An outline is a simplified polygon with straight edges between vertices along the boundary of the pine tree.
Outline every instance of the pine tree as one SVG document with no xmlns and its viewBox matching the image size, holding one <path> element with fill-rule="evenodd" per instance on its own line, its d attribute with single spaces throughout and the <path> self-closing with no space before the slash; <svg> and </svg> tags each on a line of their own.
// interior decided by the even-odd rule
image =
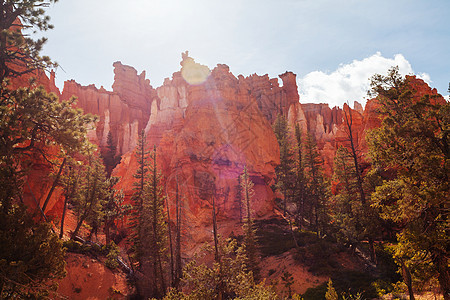
<svg viewBox="0 0 450 300">
<path fill-rule="evenodd" d="M 304 169 L 305 167 L 305 163 L 303 145 L 303 141 L 302 134 L 300 128 L 298 124 L 296 124 L 295 129 L 296 145 L 297 155 L 295 158 L 295 172 L 296 176 L 294 188 L 294 193 L 295 201 L 297 209 L 296 214 L 296 221 L 297 225 L 301 228 L 303 221 L 305 217 L 305 203 L 307 195 L 306 184 L 307 182 Z"/>
<path fill-rule="evenodd" d="M 334 179 L 337 183 L 337 193 L 334 198 L 333 213 L 333 218 L 338 228 L 338 238 L 351 245 L 356 245 L 359 240 L 360 242 L 363 238 L 361 234 L 363 230 L 362 218 L 361 216 L 363 211 L 361 203 L 359 200 L 356 185 L 356 177 L 354 174 L 355 169 L 351 167 L 352 163 L 352 158 L 347 148 L 340 146 L 337 151 L 334 161 Z"/>
<path fill-rule="evenodd" d="M 104 228 L 104 231 L 106 239 L 106 244 L 109 244 L 111 241 L 111 229 L 116 226 L 116 222 L 124 218 L 128 214 L 132 207 L 128 204 L 124 204 L 124 195 L 123 191 L 116 191 L 115 186 L 118 182 L 120 178 L 118 177 L 110 177 L 107 181 L 107 192 L 105 202 L 102 208 L 102 212 Z"/>
<path fill-rule="evenodd" d="M 328 280 L 327 287 L 327 291 L 325 295 L 325 299 L 328 300 L 339 300 L 338 295 L 333 285 L 331 278 Z"/>
<path fill-rule="evenodd" d="M 138 144 L 136 151 L 136 156 L 139 166 L 134 177 L 138 180 L 135 183 L 135 191 L 132 197 L 133 206 L 132 209 L 132 244 L 133 260 L 137 263 L 139 271 L 143 274 L 143 278 L 138 279 L 137 285 L 139 294 L 146 297 L 162 297 L 166 292 L 165 268 L 167 251 L 167 227 L 165 223 L 164 208 L 165 196 L 163 196 L 162 182 L 162 176 L 157 167 L 156 146 L 151 153 L 146 149 L 145 142 L 145 133 L 142 131 L 139 137 Z"/>
<path fill-rule="evenodd" d="M 256 232 L 252 215 L 251 203 L 254 195 L 254 185 L 249 176 L 248 171 L 246 167 L 244 167 L 243 174 L 240 176 L 241 180 L 243 206 L 245 213 L 243 228 L 244 236 L 243 242 L 244 248 L 244 252 L 247 258 L 246 263 L 248 270 L 252 271 L 255 280 L 258 281 L 259 279 L 259 267 L 257 253 L 257 245 Z"/>
<path fill-rule="evenodd" d="M 293 164 L 294 162 L 290 135 L 287 121 L 285 117 L 281 115 L 278 115 L 273 125 L 273 129 L 275 134 L 276 135 L 280 150 L 280 164 L 275 169 L 277 177 L 277 181 L 276 185 L 278 189 L 282 192 L 284 198 L 283 201 L 283 214 L 286 215 L 287 209 L 287 204 L 291 199 L 293 195 L 293 187 L 295 184 L 295 175 L 293 171 L 294 167 Z"/>
<path fill-rule="evenodd" d="M 28 213 L 22 202 L 26 174 L 33 163 L 50 163 L 55 156 L 54 150 L 60 150 L 61 156 L 81 150 L 87 144 L 85 136 L 87 124 L 94 120 L 93 116 L 83 114 L 80 110 L 71 107 L 75 100 L 61 101 L 53 94 L 49 94 L 41 87 L 36 87 L 33 83 L 29 87 L 12 90 L 8 84 L 10 79 L 50 66 L 50 60 L 45 57 L 40 57 L 39 52 L 46 39 L 33 40 L 30 36 L 24 37 L 19 30 L 26 28 L 44 31 L 51 28 L 44 8 L 55 1 L 2 1 L 0 5 L 0 88 L 0 187 L 0 280 L 0 298 L 40 298 L 48 295 L 49 283 L 54 279 L 64 277 L 64 251 L 60 242 L 49 223 L 35 223 L 36 218 Z M 44 212 L 33 195 L 38 210 L 43 218 L 47 220 Z M 57 186 L 59 180 L 55 180 L 52 190 Z M 34 194 L 29 186 L 25 185 L 29 192 Z M 64 165 L 60 162 L 59 167 L 61 171 Z M 51 197 L 51 191 L 46 199 Z"/>
<path fill-rule="evenodd" d="M 107 143 L 106 148 L 102 149 L 101 153 L 107 174 L 108 179 L 110 177 L 113 170 L 120 162 L 121 158 L 121 156 L 117 155 L 116 152 L 116 146 L 114 145 L 114 141 L 111 132 L 108 132 L 107 139 Z"/>
<path fill-rule="evenodd" d="M 449 251 L 450 247 L 449 219 L 450 187 L 449 175 L 450 171 L 450 104 L 438 95 L 424 94 L 416 90 L 411 77 L 402 78 L 398 72 L 398 68 L 392 68 L 387 76 L 375 75 L 371 83 L 373 93 L 377 95 L 382 123 L 380 127 L 371 131 L 368 139 L 372 161 L 376 168 L 387 171 L 392 175 L 384 178 L 382 185 L 378 187 L 372 197 L 375 206 L 381 209 L 381 216 L 394 223 L 401 228 L 397 236 L 399 241 L 395 246 L 394 257 L 410 266 L 427 259 L 429 260 L 430 276 L 436 274 L 445 300 L 450 299 Z"/>
<path fill-rule="evenodd" d="M 146 236 L 142 237 L 142 271 L 147 275 L 146 268 L 149 267 L 153 272 L 153 279 L 155 283 L 155 297 L 162 297 L 166 292 L 166 285 L 163 265 L 165 264 L 165 260 L 167 249 L 167 227 L 165 223 L 164 212 L 164 208 L 165 196 L 163 196 L 163 191 L 161 183 L 162 177 L 161 173 L 157 170 L 156 155 L 156 148 L 155 146 L 150 156 L 150 160 L 148 184 L 145 185 L 144 190 L 143 217 L 141 225 L 142 231 L 146 233 Z"/>
<path fill-rule="evenodd" d="M 87 157 L 88 161 L 81 172 L 83 172 L 80 179 L 78 192 L 73 202 L 73 210 L 77 218 L 77 225 L 72 234 L 72 239 L 76 237 L 84 221 L 85 223 L 91 227 L 90 236 L 98 231 L 102 224 L 103 218 L 103 208 L 107 200 L 108 184 L 104 167 L 98 154 L 92 154 Z"/>
<path fill-rule="evenodd" d="M 178 181 L 177 179 L 176 186 L 176 214 L 175 216 L 176 220 L 176 224 L 175 247 L 175 279 L 173 284 L 174 288 L 178 288 L 180 281 L 182 277 L 182 271 L 181 248 L 181 242 L 182 220 L 182 214 L 183 208 L 179 193 Z"/>
<path fill-rule="evenodd" d="M 35 34 L 37 30 L 45 31 L 54 27 L 49 22 L 50 18 L 45 13 L 44 9 L 52 3 L 58 2 L 54 0 L 41 1 L 37 0 L 25 1 L 19 1 L 3 0 L 0 4 L 0 13 L 2 17 L 0 23 L 0 85 L 7 78 L 14 78 L 37 70 L 41 70 L 57 65 L 51 62 L 49 57 L 43 56 L 39 53 L 47 39 L 43 37 L 34 41 L 29 35 L 24 36 L 21 31 L 33 28 Z"/>
<path fill-rule="evenodd" d="M 197 254 L 193 260 L 186 264 L 184 271 L 183 285 L 188 294 L 174 290 L 167 295 L 166 300 L 185 299 L 253 299 L 272 300 L 277 299 L 276 295 L 265 287 L 263 283 L 255 284 L 252 273 L 248 271 L 246 263 L 247 259 L 243 247 L 238 247 L 236 240 L 228 239 L 225 240 L 220 238 L 218 243 L 221 262 L 214 262 L 211 267 L 205 264 L 200 264 L 201 259 L 207 255 L 212 255 L 216 251 L 209 245 L 205 246 L 202 253 Z"/>
<path fill-rule="evenodd" d="M 53 280 L 59 279 L 65 276 L 65 252 L 61 242 L 55 234 L 51 232 L 51 225 L 48 223 L 35 223 L 23 204 L 13 202 L 7 211 L 5 207 L 0 205 L 0 299 L 38 299 L 43 298 L 49 295 L 49 289 L 55 290 L 56 286 L 49 284 Z"/>
<path fill-rule="evenodd" d="M 376 264 L 376 258 L 374 246 L 374 242 L 375 238 L 379 237 L 382 227 L 382 223 L 379 217 L 376 209 L 371 206 L 371 200 L 370 196 L 374 189 L 371 183 L 372 177 L 376 176 L 373 170 L 363 175 L 358 176 L 357 172 L 360 172 L 360 168 L 355 168 L 355 161 L 352 152 L 344 146 L 340 146 L 337 151 L 334 162 L 334 179 L 337 183 L 337 189 L 332 208 L 333 217 L 338 230 L 338 237 L 351 246 L 355 247 L 363 241 L 368 240 L 371 261 Z M 360 192 L 362 187 L 359 184 L 363 184 L 362 188 L 364 192 L 363 197 Z M 363 180 L 362 183 L 358 180 Z"/>
<path fill-rule="evenodd" d="M 322 171 L 322 166 L 323 162 L 318 151 L 314 137 L 308 133 L 305 144 L 305 162 L 308 194 L 309 218 L 311 225 L 312 223 L 318 236 L 325 233 L 325 224 L 328 224 L 328 213 L 326 209 L 326 204 L 328 196 L 328 187 Z"/>
<path fill-rule="evenodd" d="M 78 189 L 78 184 L 80 177 L 80 162 L 69 156 L 65 169 L 66 169 L 62 176 L 61 181 L 61 185 L 64 191 L 63 193 L 64 197 L 64 204 L 62 216 L 61 218 L 59 239 L 62 239 L 64 232 L 64 225 L 67 208 L 68 204 L 73 202 L 76 196 Z"/>
</svg>

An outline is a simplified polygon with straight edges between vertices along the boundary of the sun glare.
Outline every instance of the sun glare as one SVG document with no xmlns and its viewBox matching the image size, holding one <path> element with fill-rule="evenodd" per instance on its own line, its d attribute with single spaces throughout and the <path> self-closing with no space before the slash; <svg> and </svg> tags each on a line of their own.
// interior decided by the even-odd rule
<svg viewBox="0 0 450 300">
<path fill-rule="evenodd" d="M 184 52 L 186 53 L 182 53 L 181 74 L 185 81 L 192 85 L 198 85 L 204 83 L 207 79 L 211 73 L 210 69 L 206 66 L 195 62 L 194 59 L 188 56 L 188 51 Z"/>
</svg>

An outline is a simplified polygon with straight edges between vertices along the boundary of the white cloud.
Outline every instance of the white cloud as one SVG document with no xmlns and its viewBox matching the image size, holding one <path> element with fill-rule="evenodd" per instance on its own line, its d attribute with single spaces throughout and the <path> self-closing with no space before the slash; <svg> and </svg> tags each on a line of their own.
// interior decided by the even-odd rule
<svg viewBox="0 0 450 300">
<path fill-rule="evenodd" d="M 393 59 L 383 57 L 381 53 L 377 52 L 376 54 L 362 60 L 355 60 L 349 64 L 341 64 L 335 72 L 328 73 L 317 71 L 312 72 L 299 79 L 300 103 L 328 103 L 330 107 L 341 106 L 347 102 L 352 106 L 354 101 L 358 101 L 364 106 L 368 97 L 367 92 L 370 87 L 370 78 L 375 74 L 386 74 L 389 68 L 393 66 L 398 66 L 400 74 L 414 74 L 411 65 L 402 54 L 395 55 Z M 427 73 L 415 74 L 428 83 L 432 81 Z"/>
</svg>

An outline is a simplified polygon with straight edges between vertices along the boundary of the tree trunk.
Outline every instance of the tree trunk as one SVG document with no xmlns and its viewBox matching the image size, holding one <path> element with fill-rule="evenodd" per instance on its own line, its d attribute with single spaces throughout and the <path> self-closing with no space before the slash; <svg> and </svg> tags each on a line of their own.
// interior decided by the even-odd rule
<svg viewBox="0 0 450 300">
<path fill-rule="evenodd" d="M 176 185 L 176 264 L 175 279 L 174 288 L 178 288 L 179 283 L 182 276 L 181 253 L 181 209 L 180 205 L 178 187 L 178 182 Z"/>
<path fill-rule="evenodd" d="M 86 215 L 84 215 L 80 218 L 79 222 L 78 222 L 76 227 L 72 234 L 71 239 L 74 239 L 77 235 L 85 218 L 86 218 Z"/>
<path fill-rule="evenodd" d="M 111 241 L 111 230 L 112 224 L 111 224 L 112 222 L 108 220 L 109 221 L 105 221 L 104 230 L 106 242 L 107 246 Z"/>
<path fill-rule="evenodd" d="M 61 219 L 61 222 L 59 238 L 62 239 L 64 231 L 64 224 L 65 218 L 67 207 L 67 201 L 68 201 L 67 197 L 65 197 L 63 211 Z"/>
<path fill-rule="evenodd" d="M 213 218 L 213 233 L 214 237 L 215 253 L 215 260 L 220 263 L 220 259 L 218 246 L 218 242 L 217 225 L 215 207 L 215 196 L 212 196 L 213 212 L 212 210 Z"/>
<path fill-rule="evenodd" d="M 411 300 L 415 300 L 412 286 L 412 280 L 411 275 L 409 269 L 404 262 L 403 259 L 400 259 L 401 266 L 402 270 L 402 276 L 404 281 L 408 288 L 409 298 Z"/>
<path fill-rule="evenodd" d="M 438 274 L 438 280 L 440 287 L 442 293 L 444 297 L 444 300 L 450 300 L 450 276 L 449 271 L 448 260 L 445 255 L 446 254 L 441 253 L 437 253 L 437 254 L 434 253 L 433 257 L 433 261 L 437 268 Z"/>
<path fill-rule="evenodd" d="M 369 246 L 370 256 L 371 261 L 376 265 L 377 265 L 377 259 L 374 245 L 374 241 L 370 236 L 368 239 Z"/>
<path fill-rule="evenodd" d="M 171 277 L 170 275 L 171 280 L 170 284 L 173 288 L 175 279 L 174 266 L 174 257 L 172 239 L 172 235 L 171 228 L 170 223 L 171 225 L 170 213 L 168 197 L 166 197 L 167 214 L 168 226 L 168 237 L 169 241 L 170 261 L 170 267 L 171 273 L 170 271 Z"/>
<path fill-rule="evenodd" d="M 60 167 L 56 177 L 49 192 L 45 201 L 42 208 L 42 211 L 45 212 L 45 210 L 52 195 L 54 190 L 55 189 L 60 177 L 66 161 L 66 158 L 64 158 L 62 163 Z"/>
</svg>

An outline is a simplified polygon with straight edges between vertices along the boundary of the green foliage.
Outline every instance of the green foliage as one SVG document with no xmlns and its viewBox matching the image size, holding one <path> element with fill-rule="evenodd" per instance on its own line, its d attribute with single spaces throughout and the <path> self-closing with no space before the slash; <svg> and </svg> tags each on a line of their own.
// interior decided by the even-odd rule
<svg viewBox="0 0 450 300">
<path fill-rule="evenodd" d="M 332 198 L 333 203 L 330 206 L 331 217 L 337 230 L 336 235 L 339 241 L 352 245 L 356 245 L 365 240 L 371 239 L 372 240 L 380 236 L 380 232 L 382 227 L 382 223 L 376 209 L 370 205 L 371 203 L 369 196 L 373 190 L 377 174 L 371 172 L 367 175 L 357 177 L 354 158 L 349 150 L 342 146 L 338 148 L 334 161 L 334 179 L 337 183 L 337 194 Z M 360 179 L 362 182 L 363 196 L 361 196 L 360 185 Z"/>
<path fill-rule="evenodd" d="M 78 233 L 84 221 L 92 228 L 91 234 L 97 232 L 103 222 L 103 207 L 105 206 L 108 194 L 108 183 L 105 172 L 104 167 L 98 154 L 88 155 L 88 164 L 80 166 L 79 172 L 81 173 L 80 180 L 78 183 L 76 195 L 72 200 L 73 210 L 77 218 L 77 225 L 72 235 L 74 238 Z"/>
<path fill-rule="evenodd" d="M 35 0 L 21 0 L 17 1 L 7 0 L 3 0 L 0 6 L 2 18 L 0 24 L 0 84 L 6 78 L 16 77 L 33 71 L 37 69 L 43 69 L 57 65 L 52 63 L 48 57 L 44 56 L 41 57 L 39 53 L 43 45 L 47 41 L 44 37 L 34 40 L 27 35 L 22 35 L 21 30 L 33 29 L 35 34 L 37 30 L 45 31 L 54 27 L 49 22 L 50 18 L 46 16 L 44 8 L 58 1 L 56 0 L 39 1 Z M 21 22 L 15 22 L 17 17 Z"/>
<path fill-rule="evenodd" d="M 294 161 L 293 154 L 294 156 L 287 120 L 283 115 L 278 115 L 273 125 L 273 129 L 279 145 L 280 151 L 280 163 L 275 169 L 277 177 L 276 186 L 283 194 L 284 198 L 283 205 L 283 211 L 285 215 L 286 213 L 288 198 L 291 199 L 293 194 L 293 188 L 295 184 Z"/>
<path fill-rule="evenodd" d="M 103 218 L 104 230 L 106 237 L 106 243 L 109 243 L 111 239 L 111 229 L 116 226 L 116 222 L 122 219 L 129 213 L 131 209 L 131 205 L 127 204 L 124 204 L 124 200 L 125 200 L 123 191 L 118 191 L 113 187 L 119 182 L 119 177 L 110 177 L 107 181 L 107 187 L 106 200 L 104 204 L 101 209 Z"/>
<path fill-rule="evenodd" d="M 291 273 L 287 271 L 284 271 L 281 277 L 281 281 L 286 289 L 287 289 L 287 297 L 291 299 L 292 293 L 291 285 L 292 286 L 294 282 L 294 279 Z"/>
<path fill-rule="evenodd" d="M 150 278 L 152 282 L 141 282 L 137 285 L 149 286 L 147 285 L 152 284 L 152 290 L 148 296 L 161 297 L 166 293 L 166 284 L 165 282 L 168 235 L 168 229 L 165 222 L 164 205 L 166 199 L 163 194 L 162 175 L 157 166 L 157 156 L 156 147 L 149 153 L 146 149 L 144 132 L 142 131 L 138 141 L 136 155 L 139 166 L 134 177 L 138 180 L 135 183 L 135 192 L 132 197 L 132 249 L 132 258 L 138 266 L 140 272 L 144 274 L 146 278 Z"/>
<path fill-rule="evenodd" d="M 225 240 L 219 239 L 220 262 L 215 261 L 211 266 L 204 264 L 198 264 L 198 260 L 213 255 L 214 249 L 206 244 L 202 252 L 186 265 L 183 272 L 184 276 L 182 281 L 186 293 L 178 291 L 171 290 L 164 299 L 203 299 L 207 300 L 212 299 L 219 299 L 219 293 L 226 298 L 241 299 L 276 299 L 276 295 L 265 287 L 263 282 L 259 284 L 254 283 L 252 272 L 247 271 L 245 250 L 241 247 L 237 247 L 237 241 L 229 239 Z"/>
<path fill-rule="evenodd" d="M 275 255 L 279 255 L 295 247 L 295 244 L 290 233 L 286 230 L 282 228 L 287 225 L 282 221 L 278 219 L 270 219 L 268 220 L 259 220 L 255 221 L 257 229 L 257 237 L 259 249 L 263 257 L 266 257 Z"/>
<path fill-rule="evenodd" d="M 108 132 L 107 139 L 107 147 L 102 149 L 101 153 L 107 174 L 108 179 L 110 177 L 113 170 L 120 162 L 121 158 L 121 156 L 116 153 L 117 150 L 115 145 L 114 144 L 113 138 L 111 132 Z"/>
<path fill-rule="evenodd" d="M 296 143 L 295 148 L 296 152 L 295 163 L 295 173 L 296 175 L 294 187 L 294 200 L 296 207 L 295 217 L 297 225 L 301 227 L 306 216 L 306 204 L 308 195 L 307 184 L 307 179 L 305 173 L 304 145 L 302 134 L 300 128 L 297 123 L 295 126 L 295 133 Z"/>
<path fill-rule="evenodd" d="M 408 78 L 402 78 L 398 72 L 398 68 L 393 68 L 387 76 L 375 75 L 372 79 L 372 92 L 378 96 L 379 112 L 382 119 L 381 127 L 371 131 L 368 140 L 373 164 L 379 169 L 393 172 L 393 176 L 386 178 L 373 195 L 374 206 L 381 210 L 381 217 L 397 224 L 401 229 L 397 237 L 398 243 L 394 245 L 394 256 L 400 264 L 404 260 L 406 268 L 419 269 L 422 261 L 429 262 L 430 269 L 423 269 L 414 276 L 437 277 L 446 300 L 450 295 L 450 279 L 448 261 L 450 245 L 449 225 L 450 181 L 450 149 L 449 145 L 450 121 L 450 104 L 437 95 L 423 94 L 416 90 Z"/>
<path fill-rule="evenodd" d="M 105 246 L 105 247 L 107 251 L 105 264 L 108 268 L 113 269 L 117 268 L 119 265 L 117 259 L 120 252 L 119 247 L 113 242 L 111 242 L 111 243 Z"/>
<path fill-rule="evenodd" d="M 4 299 L 15 298 L 29 298 L 40 297 L 48 295 L 48 288 L 52 289 L 57 287 L 50 285 L 51 281 L 65 276 L 65 268 L 64 252 L 61 242 L 55 234 L 51 232 L 51 226 L 47 223 L 36 224 L 28 213 L 23 205 L 14 204 L 7 208 L 0 204 L 0 298 Z"/>
<path fill-rule="evenodd" d="M 318 235 L 325 234 L 327 225 L 329 222 L 328 213 L 326 207 L 327 200 L 329 196 L 329 185 L 323 173 L 322 167 L 323 161 L 318 150 L 316 142 L 313 136 L 308 133 L 304 147 L 305 151 L 305 163 L 306 187 L 308 194 L 309 218 L 311 224 L 314 224 L 314 229 Z"/>
<path fill-rule="evenodd" d="M 89 115 L 83 115 L 81 111 L 71 107 L 74 100 L 60 102 L 54 94 L 49 94 L 41 87 L 33 89 L 29 88 L 21 88 L 10 92 L 2 84 L 0 99 L 0 181 L 3 187 L 0 191 L 0 197 L 6 202 L 21 196 L 24 177 L 33 163 L 51 162 L 51 158 L 55 157 L 55 149 L 61 156 L 65 154 L 83 150 L 87 146 L 86 134 L 86 125 L 94 119 Z M 48 154 L 50 149 L 53 155 Z"/>
<path fill-rule="evenodd" d="M 255 280 L 259 280 L 259 266 L 257 254 L 257 247 L 256 230 L 254 226 L 253 217 L 252 219 L 251 202 L 254 195 L 253 183 L 249 177 L 248 172 L 245 166 L 243 173 L 240 177 L 241 179 L 242 195 L 243 203 L 242 207 L 243 207 L 245 211 L 244 216 L 244 220 L 243 229 L 244 235 L 243 242 L 245 254 L 247 258 L 246 264 L 253 273 Z"/>
<path fill-rule="evenodd" d="M 338 295 L 334 287 L 333 288 L 333 283 L 331 279 L 331 277 L 328 281 L 327 286 L 327 291 L 325 295 L 325 299 L 328 300 L 338 300 Z"/>
<path fill-rule="evenodd" d="M 78 253 L 91 256 L 96 258 L 101 257 L 105 257 L 106 259 L 104 262 L 107 267 L 111 269 L 118 268 L 119 264 L 117 260 L 120 250 L 118 246 L 113 242 L 102 246 L 98 244 L 89 242 L 83 243 L 76 241 L 72 240 L 68 240 L 63 242 L 64 248 L 68 251 L 74 253 Z"/>
<path fill-rule="evenodd" d="M 20 88 L 14 91 L 10 91 L 1 98 L 0 115 L 0 124 L 2 140 L 0 147 L 1 153 L 8 156 L 25 154 L 31 151 L 36 151 L 43 152 L 42 146 L 57 145 L 61 147 L 68 153 L 79 151 L 85 146 L 86 140 L 86 125 L 95 119 L 90 115 L 84 115 L 80 109 L 71 108 L 76 99 L 74 98 L 68 101 L 59 101 L 58 97 L 52 93 L 47 93 L 42 86 L 35 88 Z"/>
<path fill-rule="evenodd" d="M 372 283 L 376 280 L 371 274 L 353 271 L 338 270 L 331 277 L 333 288 L 338 295 L 339 299 L 377 299 L 378 295 L 376 290 Z M 308 289 L 302 296 L 306 300 L 325 299 L 328 291 L 330 291 L 328 282 L 317 287 Z"/>
</svg>

